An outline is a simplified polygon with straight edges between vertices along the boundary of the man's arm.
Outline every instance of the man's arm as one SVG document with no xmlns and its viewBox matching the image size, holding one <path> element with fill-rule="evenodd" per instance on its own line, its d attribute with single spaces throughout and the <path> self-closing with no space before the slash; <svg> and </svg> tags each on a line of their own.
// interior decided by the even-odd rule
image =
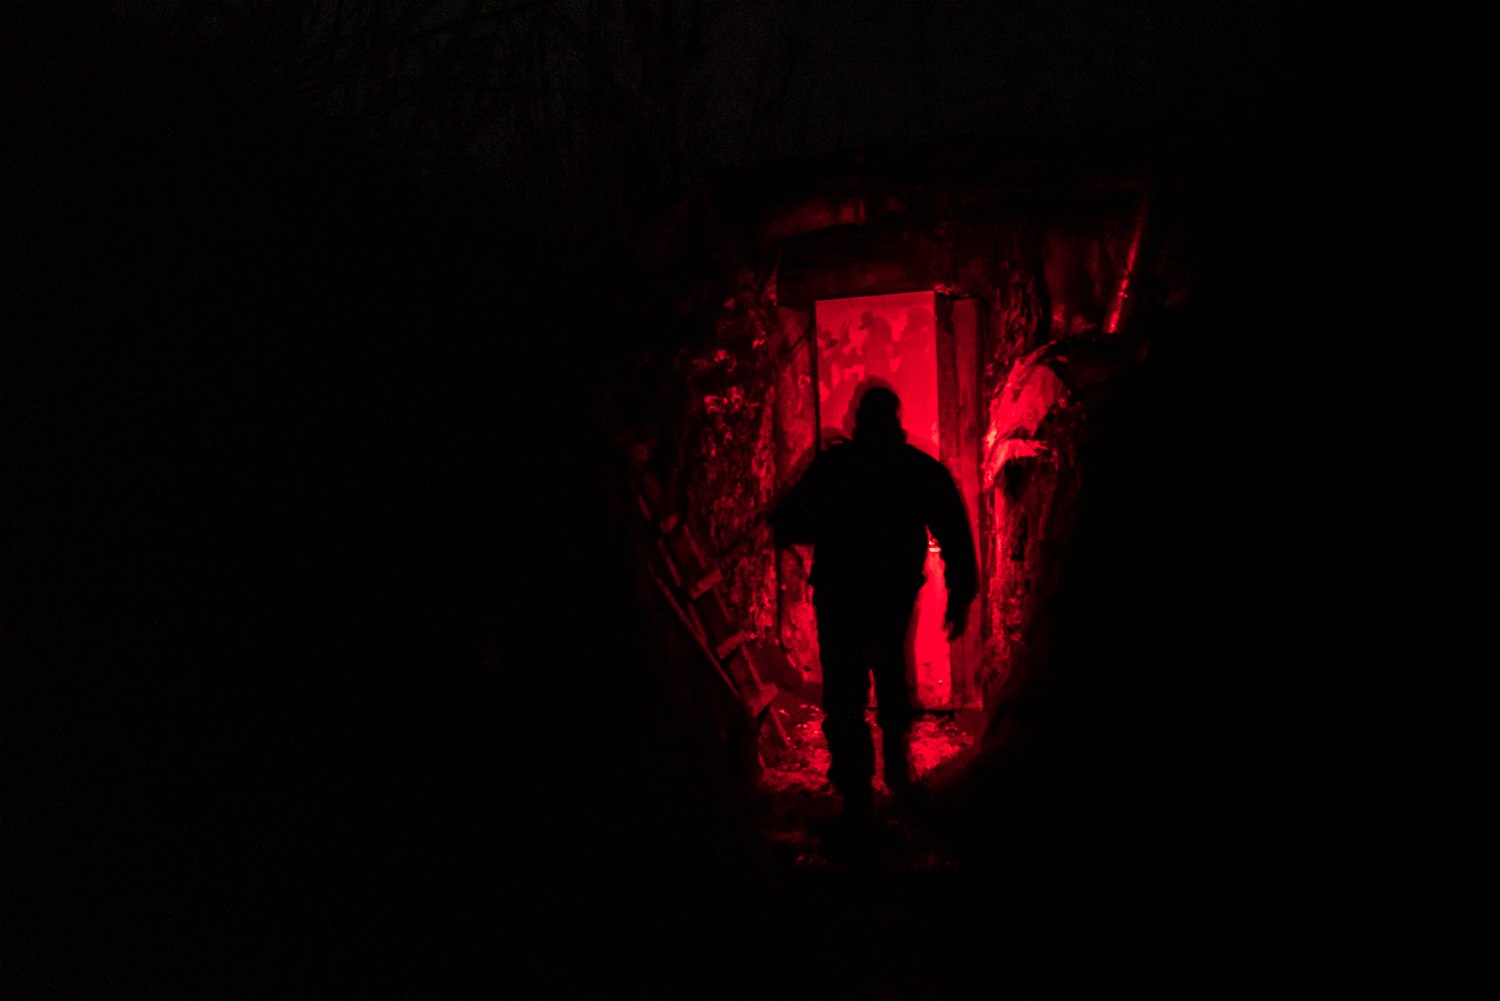
<svg viewBox="0 0 1500 1001">
<path fill-rule="evenodd" d="M 956 639 L 965 631 L 969 607 L 977 593 L 977 560 L 974 540 L 963 499 L 952 476 L 944 466 L 938 464 L 933 476 L 928 526 L 941 549 L 948 600 L 946 617 L 949 640 Z"/>
<path fill-rule="evenodd" d="M 817 507 L 818 483 L 821 477 L 819 460 L 815 459 L 813 463 L 787 494 L 774 507 L 769 517 L 774 533 L 775 545 L 782 547 L 798 544 L 812 544 L 816 542 L 818 514 Z"/>
</svg>

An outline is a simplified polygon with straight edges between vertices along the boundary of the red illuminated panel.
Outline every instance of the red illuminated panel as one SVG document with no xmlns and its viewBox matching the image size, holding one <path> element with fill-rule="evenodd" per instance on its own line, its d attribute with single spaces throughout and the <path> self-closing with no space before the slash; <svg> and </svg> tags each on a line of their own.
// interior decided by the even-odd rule
<svg viewBox="0 0 1500 1001">
<path fill-rule="evenodd" d="M 902 421 L 911 443 L 938 458 L 939 418 L 934 293 L 930 291 L 821 301 L 816 303 L 820 423 L 825 432 L 831 429 L 846 436 L 852 434 L 854 392 L 865 379 L 882 380 L 894 388 L 902 401 Z"/>
</svg>

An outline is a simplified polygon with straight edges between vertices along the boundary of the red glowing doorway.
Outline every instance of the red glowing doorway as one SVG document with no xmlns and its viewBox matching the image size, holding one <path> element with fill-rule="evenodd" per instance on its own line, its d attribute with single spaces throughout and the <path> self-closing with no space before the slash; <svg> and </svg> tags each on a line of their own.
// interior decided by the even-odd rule
<svg viewBox="0 0 1500 1001">
<path fill-rule="evenodd" d="M 879 380 L 891 386 L 902 400 L 901 418 L 910 443 L 938 459 L 943 456 L 936 293 L 925 291 L 816 301 L 814 311 L 817 340 L 817 388 L 821 446 L 852 433 L 856 389 L 867 380 Z M 913 623 L 912 654 L 913 696 L 923 709 L 949 709 L 955 705 L 953 660 L 943 623 L 947 597 L 937 545 L 929 544 L 925 583 L 918 597 Z"/>
<path fill-rule="evenodd" d="M 928 429 L 927 441 L 957 480 L 976 540 L 981 538 L 979 491 L 984 408 L 979 391 L 979 362 L 984 300 L 929 292 L 878 295 L 865 284 L 837 271 L 820 277 L 817 295 L 789 294 L 777 309 L 778 338 L 783 357 L 772 399 L 776 490 L 788 491 L 810 464 L 826 426 L 842 434 L 853 387 L 865 376 L 892 375 L 891 346 L 902 360 L 894 368 L 935 372 L 935 384 L 926 377 L 918 389 L 895 387 L 906 403 L 902 421 L 916 443 L 918 426 Z M 808 553 L 786 550 L 777 557 L 777 630 L 783 652 L 809 684 L 821 681 L 811 590 L 807 584 Z M 924 708 L 954 711 L 980 708 L 982 697 L 981 671 L 985 650 L 984 593 L 971 609 L 970 626 L 959 641 L 947 645 L 949 678 L 946 686 L 934 686 L 931 674 L 923 688 L 929 697 L 918 700 Z M 866 353 L 871 332 L 881 353 L 874 363 L 843 353 L 838 380 L 832 370 L 841 336 Z M 897 317 L 863 331 L 863 302 L 888 310 L 896 303 Z M 908 337 L 906 326 L 915 306 L 918 332 Z M 853 313 L 847 336 L 837 312 Z M 934 687 L 947 688 L 945 701 L 932 698 Z M 820 381 L 827 382 L 830 401 L 821 399 Z M 937 430 L 928 405 L 935 398 Z M 834 384 L 853 380 L 839 395 Z M 901 339 L 893 337 L 901 320 Z M 981 593 L 987 585 L 981 574 Z"/>
</svg>

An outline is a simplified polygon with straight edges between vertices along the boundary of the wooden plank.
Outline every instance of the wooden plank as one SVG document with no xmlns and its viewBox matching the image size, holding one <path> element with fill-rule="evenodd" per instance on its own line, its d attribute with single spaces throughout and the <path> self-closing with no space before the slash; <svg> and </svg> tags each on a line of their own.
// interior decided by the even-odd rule
<svg viewBox="0 0 1500 1001">
<path fill-rule="evenodd" d="M 750 638 L 748 634 L 743 632 L 736 632 L 718 643 L 714 650 L 714 654 L 719 660 L 724 661 L 737 652 L 743 643 Z"/>
<path fill-rule="evenodd" d="M 771 744 L 778 748 L 785 748 L 790 746 L 790 742 L 782 725 L 773 705 L 768 705 L 764 713 L 761 734 L 762 738 L 769 737 Z"/>
<path fill-rule="evenodd" d="M 720 658 L 704 642 L 700 633 L 694 628 L 686 610 L 677 600 L 668 584 L 654 568 L 646 567 L 651 578 L 679 618 L 694 636 L 710 663 L 716 675 L 735 699 L 744 707 L 749 715 L 754 716 L 739 687 L 725 670 Z"/>
<path fill-rule="evenodd" d="M 648 564 L 646 568 L 656 586 L 709 661 L 717 677 L 750 718 L 756 722 L 758 738 L 783 748 L 789 744 L 784 729 L 770 707 L 779 691 L 775 684 L 765 682 L 758 672 L 747 644 L 754 637 L 748 632 L 730 630 L 730 618 L 720 597 L 712 589 L 723 580 L 717 567 L 699 575 L 690 591 L 691 599 L 685 603 L 678 599 L 675 590 L 683 587 L 684 574 L 676 554 L 681 554 L 700 572 L 705 562 L 702 550 L 684 524 L 676 545 L 667 535 L 679 523 L 675 517 L 656 522 L 647 494 L 652 488 L 645 486 L 636 491 L 637 506 L 647 523 L 660 530 L 655 543 L 663 568 L 673 581 L 670 585 L 665 576 Z M 712 600 L 706 603 L 716 631 L 710 631 L 694 602 L 709 594 Z M 731 633 L 715 646 L 711 637 Z"/>
<path fill-rule="evenodd" d="M 685 580 L 697 581 L 715 569 L 712 565 L 690 529 L 685 525 L 668 539 L 664 540 L 676 564 L 680 569 Z"/>
<path fill-rule="evenodd" d="M 775 685 L 765 684 L 749 692 L 743 694 L 752 716 L 760 716 L 770 705 L 777 693 Z"/>
<path fill-rule="evenodd" d="M 716 567 L 696 581 L 689 590 L 689 597 L 696 601 L 708 591 L 722 582 L 723 578 L 721 573 Z"/>
</svg>

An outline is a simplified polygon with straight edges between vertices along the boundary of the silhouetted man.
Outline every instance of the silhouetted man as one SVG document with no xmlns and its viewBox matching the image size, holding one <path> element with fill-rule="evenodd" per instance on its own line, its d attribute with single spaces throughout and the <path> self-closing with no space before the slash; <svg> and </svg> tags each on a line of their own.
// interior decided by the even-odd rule
<svg viewBox="0 0 1500 1001">
<path fill-rule="evenodd" d="M 938 461 L 907 442 L 899 420 L 899 399 L 892 389 L 874 385 L 858 399 L 853 438 L 824 450 L 771 516 L 778 545 L 810 544 L 815 548 L 811 575 L 823 672 L 823 725 L 831 758 L 829 778 L 849 815 L 869 812 L 875 752 L 865 715 L 871 672 L 874 676 L 887 784 L 897 795 L 909 792 L 913 784 L 907 741 L 914 713 L 907 682 L 907 638 L 917 594 L 924 581 L 929 529 L 941 547 L 948 595 L 947 627 L 950 640 L 963 633 L 977 578 L 974 545 L 962 499 L 948 470 Z"/>
</svg>

